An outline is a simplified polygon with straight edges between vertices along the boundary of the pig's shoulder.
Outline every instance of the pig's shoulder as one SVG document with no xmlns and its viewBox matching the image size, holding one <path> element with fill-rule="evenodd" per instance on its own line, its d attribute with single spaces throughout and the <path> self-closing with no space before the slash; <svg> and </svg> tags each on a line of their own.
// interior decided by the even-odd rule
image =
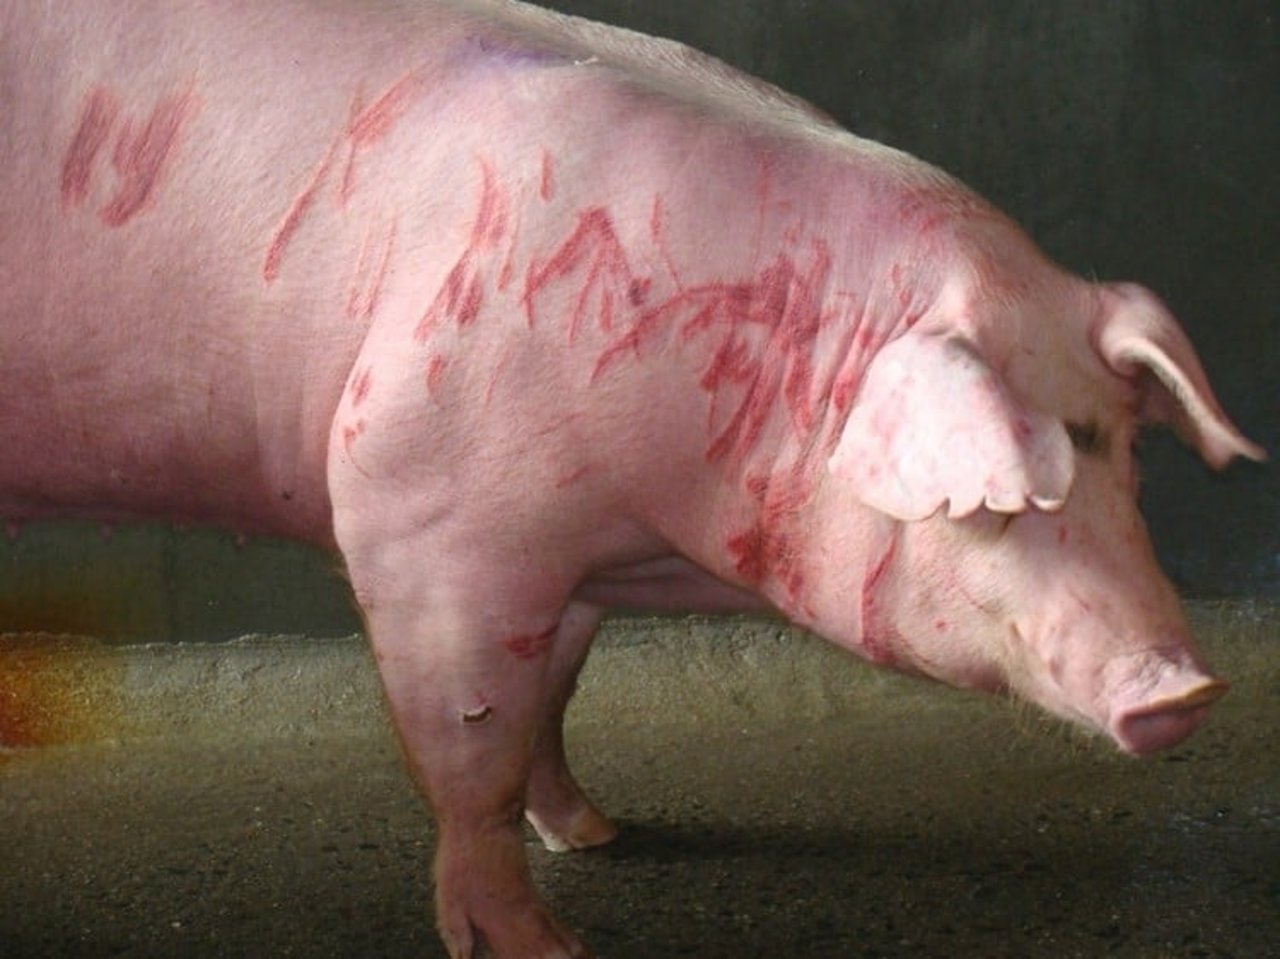
<svg viewBox="0 0 1280 959">
<path fill-rule="evenodd" d="M 526 4 L 480 2 L 472 5 L 473 29 L 485 32 L 496 42 L 502 44 L 507 58 L 546 63 L 553 61 L 611 73 L 615 79 L 641 90 L 716 112 L 735 111 L 763 124 L 790 124 L 809 130 L 844 133 L 832 119 L 813 105 L 765 81 L 742 72 L 720 60 L 684 44 Z"/>
<path fill-rule="evenodd" d="M 608 98 L 617 93 L 633 105 L 643 103 L 642 113 L 683 114 L 696 124 L 709 123 L 729 128 L 748 137 L 797 146 L 802 153 L 812 148 L 851 175 L 878 182 L 889 192 L 904 190 L 969 197 L 966 190 L 943 172 L 900 150 L 854 135 L 810 103 L 682 43 L 551 11 L 534 5 L 497 0 L 468 0 L 464 42 L 490 63 L 500 63 L 504 69 L 550 71 L 572 81 L 556 87 L 582 111 L 585 102 L 583 82 L 589 82 L 592 96 Z"/>
</svg>

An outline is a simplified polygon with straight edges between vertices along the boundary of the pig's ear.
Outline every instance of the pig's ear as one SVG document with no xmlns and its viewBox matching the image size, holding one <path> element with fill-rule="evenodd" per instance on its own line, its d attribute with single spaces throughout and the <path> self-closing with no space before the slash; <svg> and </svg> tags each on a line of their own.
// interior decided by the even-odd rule
<svg viewBox="0 0 1280 959">
<path fill-rule="evenodd" d="M 1213 468 L 1221 468 L 1237 455 L 1260 461 L 1266 458 L 1264 450 L 1244 437 L 1232 424 L 1220 408 L 1192 346 L 1174 318 L 1152 293 L 1136 285 L 1118 284 L 1107 289 L 1103 310 L 1093 330 L 1093 345 L 1112 371 L 1134 382 L 1141 391 L 1140 414 L 1145 421 L 1169 423 Z"/>
<path fill-rule="evenodd" d="M 1059 420 L 1024 405 L 970 344 L 958 339 L 910 332 L 885 347 L 871 363 L 829 465 L 832 474 L 848 480 L 864 503 L 906 522 L 927 517 L 946 504 L 950 517 L 966 516 L 983 506 L 1000 513 L 1020 513 L 1032 505 L 1045 510 L 1058 509 L 1066 500 L 1074 475 L 1074 458 L 1066 430 Z"/>
</svg>

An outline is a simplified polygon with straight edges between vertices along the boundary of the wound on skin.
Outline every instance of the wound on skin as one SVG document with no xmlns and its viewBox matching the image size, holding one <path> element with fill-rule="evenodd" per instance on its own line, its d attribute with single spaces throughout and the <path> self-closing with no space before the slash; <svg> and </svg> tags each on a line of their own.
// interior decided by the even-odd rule
<svg viewBox="0 0 1280 959">
<path fill-rule="evenodd" d="M 145 206 L 160 181 L 168 158 L 174 148 L 182 127 L 196 109 L 196 102 L 190 90 L 161 100 L 141 128 L 135 130 L 132 121 L 127 117 L 113 154 L 112 163 L 119 179 L 116 195 L 99 213 L 108 226 L 121 226 Z"/>
<path fill-rule="evenodd" d="M 486 704 L 481 706 L 466 710 L 462 710 L 460 713 L 461 722 L 465 725 L 480 725 L 486 723 L 491 719 L 493 712 L 492 707 Z"/>
<path fill-rule="evenodd" d="M 505 193 L 497 186 L 491 165 L 481 160 L 481 190 L 468 244 L 445 278 L 414 331 L 415 342 L 423 343 L 439 325 L 447 320 L 453 321 L 459 329 L 469 326 L 477 319 L 484 304 L 485 273 L 482 269 L 482 255 L 496 251 L 507 231 L 509 202 Z"/>
<path fill-rule="evenodd" d="M 360 108 L 358 94 L 352 105 L 352 117 L 346 133 L 348 144 L 347 160 L 337 198 L 340 205 L 345 205 L 354 190 L 356 161 L 359 154 L 377 144 L 388 135 L 396 123 L 408 109 L 411 97 L 419 83 L 417 75 L 411 72 L 392 85 L 367 107 Z"/>
<path fill-rule="evenodd" d="M 353 379 L 350 392 L 352 408 L 358 407 L 367 397 L 372 387 L 372 372 L 371 368 L 366 368 Z"/>
<path fill-rule="evenodd" d="M 798 435 L 811 432 L 834 387 L 829 377 L 816 375 L 814 352 L 819 335 L 839 313 L 857 307 L 850 296 L 831 292 L 832 254 L 823 239 L 805 237 L 797 226 L 786 245 L 751 276 L 684 286 L 667 250 L 665 214 L 661 196 L 654 197 L 647 234 L 653 250 L 628 251 L 608 207 L 591 206 L 578 210 L 568 234 L 548 245 L 525 264 L 520 304 L 531 330 L 547 315 L 559 314 L 569 345 L 588 332 L 604 336 L 589 380 L 594 384 L 622 364 L 639 358 L 646 346 L 707 338 L 707 361 L 699 384 L 709 396 L 707 461 L 739 466 L 759 444 L 776 416 L 784 417 Z M 508 276 L 512 258 L 511 202 L 491 162 L 481 159 L 478 197 L 467 246 L 441 280 L 415 330 L 414 339 L 422 344 L 445 323 L 462 330 L 480 321 L 494 290 L 495 275 Z M 856 370 L 844 371 L 841 400 L 851 403 L 858 379 Z M 633 270 L 632 260 L 664 264 L 657 277 Z M 668 272 L 677 289 L 661 295 L 656 281 Z M 742 540 L 743 551 L 754 553 L 750 538 Z M 535 173 L 529 188 L 541 189 Z"/>
<path fill-rule="evenodd" d="M 448 366 L 448 361 L 445 357 L 437 355 L 432 357 L 428 365 L 426 375 L 426 385 L 428 394 L 434 396 L 438 393 L 443 376 Z"/>
<path fill-rule="evenodd" d="M 520 635 L 507 638 L 503 641 L 503 645 L 512 655 L 521 660 L 533 660 L 547 652 L 551 646 L 558 628 L 558 624 L 554 624 L 541 633 L 534 635 Z"/>
<path fill-rule="evenodd" d="M 749 583 L 758 586 L 770 577 L 781 584 L 792 601 L 798 601 L 804 591 L 805 575 L 801 558 L 803 551 L 788 523 L 788 518 L 797 512 L 810 495 L 810 484 L 804 475 L 794 469 L 781 471 L 774 477 L 758 475 L 747 477 L 748 493 L 757 501 L 759 512 L 753 526 L 727 540 L 726 547 L 735 560 L 735 569 Z"/>
<path fill-rule="evenodd" d="M 189 87 L 183 92 L 163 98 L 154 108 L 144 123 L 138 124 L 126 116 L 113 149 L 111 162 L 117 178 L 114 194 L 98 214 L 104 223 L 113 227 L 122 226 L 148 204 L 161 180 L 184 126 L 197 109 L 199 103 Z M 77 207 L 87 199 L 95 161 L 111 135 L 120 111 L 116 98 L 105 88 L 95 87 L 85 98 L 77 128 L 63 161 L 61 191 L 64 208 Z"/>
<path fill-rule="evenodd" d="M 871 662 L 879 664 L 892 665 L 895 660 L 893 653 L 881 637 L 876 635 L 877 598 L 876 593 L 895 556 L 898 545 L 898 531 L 895 531 L 887 546 L 864 580 L 860 604 L 862 643 L 867 659 Z"/>
<path fill-rule="evenodd" d="M 355 188 L 355 170 L 357 157 L 373 148 L 385 139 L 409 107 L 412 94 L 419 89 L 422 80 L 412 72 L 388 88 L 369 106 L 361 108 L 359 94 L 353 99 L 349 121 L 328 147 L 325 154 L 302 189 L 294 198 L 272 236 L 264 257 L 262 275 L 269 284 L 278 278 L 285 251 L 312 209 L 333 168 L 339 149 L 346 145 L 346 160 L 334 197 L 337 206 L 344 209 Z M 358 315 L 371 315 L 376 303 L 378 292 L 389 261 L 395 236 L 395 224 L 392 220 L 377 270 L 356 311 Z"/>
<path fill-rule="evenodd" d="M 101 88 L 94 88 L 85 99 L 77 129 L 64 159 L 61 182 L 61 192 L 64 208 L 80 205 L 86 198 L 93 165 L 100 150 L 106 142 L 119 111 L 119 107 L 111 93 Z"/>
<path fill-rule="evenodd" d="M 615 306 L 621 307 L 629 302 L 635 279 L 609 213 L 602 207 L 592 207 L 580 213 L 574 230 L 545 263 L 531 263 L 526 276 L 523 302 L 529 327 L 533 328 L 536 322 L 535 299 L 551 285 L 585 270 L 569 317 L 568 340 L 572 344 L 584 319 L 593 307 L 599 328 L 607 332 L 612 329 Z"/>
<path fill-rule="evenodd" d="M 371 255 L 374 229 L 371 224 L 366 232 L 349 290 L 346 312 L 349 319 L 371 320 L 376 309 L 387 274 L 397 235 L 397 219 L 390 217 L 382 239 L 381 254 L 375 261 Z"/>
</svg>

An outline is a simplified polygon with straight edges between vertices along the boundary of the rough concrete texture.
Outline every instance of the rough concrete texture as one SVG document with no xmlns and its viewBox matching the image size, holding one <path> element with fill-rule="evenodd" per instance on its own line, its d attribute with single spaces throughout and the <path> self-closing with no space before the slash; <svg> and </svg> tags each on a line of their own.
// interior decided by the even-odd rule
<svg viewBox="0 0 1280 959">
<path fill-rule="evenodd" d="M 622 825 L 616 845 L 590 854 L 553 855 L 530 843 L 534 872 L 555 909 L 584 933 L 603 957 L 1097 957 L 1265 957 L 1280 943 L 1280 670 L 1274 652 L 1280 605 L 1194 604 L 1191 615 L 1207 652 L 1235 687 L 1197 737 L 1164 756 L 1137 762 L 1021 707 L 893 676 L 773 622 L 614 620 L 592 655 L 570 718 L 570 748 L 582 781 Z M 7 735 L 50 744 L 9 750 L 0 761 L 0 957 L 441 956 L 429 915 L 430 822 L 404 771 L 381 705 L 371 660 L 359 640 L 251 639 L 232 644 L 128 647 L 23 638 L 0 646 L 0 685 Z M 48 717 L 54 706 L 80 714 L 61 727 Z"/>
</svg>

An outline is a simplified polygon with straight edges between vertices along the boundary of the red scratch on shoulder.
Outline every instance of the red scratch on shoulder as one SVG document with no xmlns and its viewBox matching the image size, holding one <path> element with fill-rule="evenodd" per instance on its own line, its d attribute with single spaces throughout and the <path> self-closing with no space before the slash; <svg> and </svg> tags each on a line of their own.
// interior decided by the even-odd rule
<svg viewBox="0 0 1280 959">
<path fill-rule="evenodd" d="M 896 528 L 887 546 L 862 583 L 860 606 L 860 622 L 862 645 L 869 660 L 878 663 L 892 663 L 894 659 L 893 653 L 880 637 L 876 636 L 877 592 L 895 556 L 898 543 L 898 532 Z"/>
<path fill-rule="evenodd" d="M 357 147 L 350 137 L 350 132 L 363 108 L 362 100 L 363 96 L 362 85 L 353 97 L 350 106 L 346 129 L 344 133 L 339 133 L 337 142 L 341 142 L 345 135 L 346 141 L 346 162 L 344 167 L 341 185 L 333 198 L 334 205 L 339 208 L 345 207 L 348 198 L 354 187 L 354 167 L 355 155 Z"/>
<path fill-rule="evenodd" d="M 671 256 L 665 232 L 665 212 L 663 199 L 661 194 L 655 194 L 650 217 L 650 237 L 660 256 L 666 269 L 677 289 L 683 289 L 683 283 Z"/>
<path fill-rule="evenodd" d="M 569 317 L 568 336 L 572 343 L 595 298 L 597 324 L 605 331 L 611 330 L 616 303 L 627 303 L 638 288 L 632 286 L 636 278 L 632 272 L 608 211 L 602 207 L 592 207 L 580 213 L 574 231 L 545 263 L 531 263 L 526 274 L 523 300 L 528 324 L 531 329 L 536 321 L 535 299 L 552 284 L 573 277 L 578 270 L 586 269 Z"/>
<path fill-rule="evenodd" d="M 552 159 L 548 151 L 544 148 L 541 152 L 541 167 L 540 172 L 539 195 L 542 201 L 548 202 L 553 198 L 555 186 L 553 178 Z"/>
<path fill-rule="evenodd" d="M 735 560 L 735 568 L 745 581 L 756 586 L 771 578 L 782 586 L 789 601 L 798 605 L 804 589 L 803 551 L 794 532 L 792 519 L 810 496 L 811 484 L 802 471 L 789 467 L 774 475 L 757 475 L 748 477 L 745 484 L 749 495 L 757 502 L 758 513 L 751 526 L 727 542 L 727 548 Z"/>
<path fill-rule="evenodd" d="M 426 386 L 428 394 L 434 397 L 438 392 L 444 374 L 449 364 L 448 360 L 444 356 L 436 355 L 429 362 L 426 374 Z"/>
<path fill-rule="evenodd" d="M 480 160 L 482 180 L 479 206 L 473 225 L 470 241 L 470 250 L 474 252 L 496 246 L 506 231 L 508 211 L 508 202 L 504 192 L 497 187 L 494 170 L 488 162 Z"/>
<path fill-rule="evenodd" d="M 108 226 L 121 226 L 142 209 L 147 204 L 161 180 L 169 157 L 175 148 L 183 126 L 198 109 L 198 101 L 190 87 L 185 92 L 164 98 L 157 104 L 143 126 L 135 132 L 131 120 L 126 119 L 111 159 L 119 180 L 115 195 L 99 214 Z"/>
<path fill-rule="evenodd" d="M 354 319 L 360 312 L 369 252 L 372 242 L 373 224 L 369 223 L 366 227 L 355 270 L 348 288 L 348 299 L 346 309 L 347 316 Z"/>
<path fill-rule="evenodd" d="M 558 622 L 537 635 L 521 635 L 513 636 L 503 640 L 503 644 L 510 653 L 518 659 L 528 661 L 538 658 L 549 650 L 554 640 L 558 627 Z"/>
<path fill-rule="evenodd" d="M 411 98 L 422 82 L 416 71 L 411 71 L 389 87 L 367 107 L 359 108 L 359 94 L 353 102 L 351 118 L 346 135 L 349 148 L 341 186 L 338 197 L 340 204 L 345 205 L 354 189 L 356 160 L 360 153 L 369 149 L 387 137 L 395 125 L 408 110 Z"/>
<path fill-rule="evenodd" d="M 560 489 L 573 485 L 590 473 L 594 471 L 597 467 L 592 464 L 587 464 L 557 479 L 555 483 L 555 488 Z"/>
<path fill-rule="evenodd" d="M 421 81 L 417 72 L 411 71 L 393 84 L 376 100 L 357 114 L 350 126 L 349 137 L 352 142 L 362 147 L 371 145 L 384 138 L 408 109 L 408 101 Z"/>
<path fill-rule="evenodd" d="M 414 339 L 423 343 L 440 322 L 450 318 L 461 328 L 468 326 L 477 319 L 484 303 L 485 279 L 481 257 L 497 249 L 506 233 L 509 213 L 509 201 L 504 191 L 498 187 L 492 166 L 480 159 L 481 179 L 480 195 L 467 246 L 447 274 L 414 331 Z"/>
<path fill-rule="evenodd" d="M 357 93 L 352 102 L 347 122 L 328 147 L 324 156 L 301 191 L 296 195 L 274 233 L 265 254 L 262 271 L 264 280 L 269 283 L 278 278 L 284 253 L 314 204 L 334 165 L 339 149 L 346 144 L 346 160 L 334 199 L 338 207 L 344 208 L 355 187 L 355 167 L 358 156 L 383 140 L 408 109 L 413 95 L 423 81 L 415 70 L 398 81 L 367 107 L 361 107 L 361 95 Z M 366 297 L 357 312 L 371 313 L 376 304 L 376 293 L 385 264 L 380 264 L 378 281 L 370 289 L 376 292 L 373 299 Z M 388 263 L 395 229 L 394 224 L 383 254 Z"/>
<path fill-rule="evenodd" d="M 356 408 L 368 397 L 372 384 L 372 370 L 366 367 L 353 381 L 351 387 L 351 408 Z"/>
<path fill-rule="evenodd" d="M 341 436 L 342 448 L 347 460 L 353 468 L 363 475 L 370 475 L 360 465 L 354 455 L 353 446 L 356 440 L 366 431 L 367 423 L 362 417 L 353 424 L 344 425 L 341 430 Z"/>
<path fill-rule="evenodd" d="M 369 262 L 369 250 L 372 245 L 373 223 L 366 230 L 355 272 L 349 290 L 346 313 L 349 318 L 370 320 L 375 313 L 388 270 L 397 234 L 397 219 L 390 217 L 383 237 L 381 254 L 376 263 Z"/>
<path fill-rule="evenodd" d="M 286 248 L 314 203 L 317 195 L 332 165 L 338 145 L 337 140 L 330 145 L 326 154 L 314 171 L 308 183 L 292 202 L 281 223 L 277 228 L 264 258 L 263 275 L 265 281 L 272 282 L 278 277 L 282 258 Z"/>
<path fill-rule="evenodd" d="M 120 108 L 114 97 L 102 87 L 95 87 L 85 98 L 77 128 L 64 158 L 61 181 L 61 195 L 64 208 L 80 205 L 86 198 L 93 165 L 99 152 L 108 138 Z"/>
<path fill-rule="evenodd" d="M 598 356 L 592 377 L 593 382 L 626 356 L 638 356 L 643 345 L 664 331 L 686 343 L 700 337 L 710 337 L 700 385 L 710 396 L 709 426 L 712 436 L 705 455 L 710 462 L 729 458 L 739 462 L 760 440 L 775 409 L 782 409 L 800 433 L 813 426 L 815 403 L 824 402 L 831 385 L 815 377 L 813 353 L 820 330 L 835 314 L 823 306 L 833 261 L 825 243 L 817 239 L 811 243 L 808 263 L 799 262 L 788 253 L 781 253 L 754 277 L 738 282 L 714 282 L 681 290 L 638 315 L 623 334 L 613 339 Z"/>
<path fill-rule="evenodd" d="M 504 293 L 509 287 L 514 274 L 514 263 L 517 244 L 519 237 L 519 220 L 510 232 L 506 253 L 497 282 L 497 290 Z"/>
<path fill-rule="evenodd" d="M 356 439 L 365 432 L 367 425 L 365 419 L 359 419 L 352 425 L 343 426 L 342 435 L 344 448 L 350 458 L 352 447 Z"/>
</svg>

